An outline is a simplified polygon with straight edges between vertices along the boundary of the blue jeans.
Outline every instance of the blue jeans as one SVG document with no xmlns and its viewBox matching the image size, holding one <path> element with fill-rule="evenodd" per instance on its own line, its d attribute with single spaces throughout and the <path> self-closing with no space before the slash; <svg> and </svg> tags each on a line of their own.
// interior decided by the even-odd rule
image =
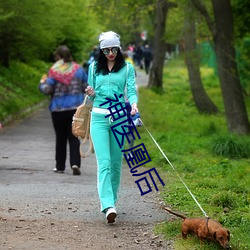
<svg viewBox="0 0 250 250">
<path fill-rule="evenodd" d="M 122 157 L 122 152 L 125 142 L 125 140 L 121 149 L 110 127 L 127 119 L 127 117 L 122 118 L 112 122 L 109 117 L 105 118 L 106 115 L 98 113 L 92 112 L 91 117 L 91 121 L 90 132 L 94 147 L 97 163 L 97 187 L 100 200 L 101 204 L 101 211 L 104 212 L 106 208 L 115 207 L 118 197 L 118 191 L 120 184 L 121 175 Z M 122 132 L 121 126 L 127 125 L 127 122 L 116 127 L 117 130 Z M 117 134 L 119 142 L 123 136 Z"/>
</svg>

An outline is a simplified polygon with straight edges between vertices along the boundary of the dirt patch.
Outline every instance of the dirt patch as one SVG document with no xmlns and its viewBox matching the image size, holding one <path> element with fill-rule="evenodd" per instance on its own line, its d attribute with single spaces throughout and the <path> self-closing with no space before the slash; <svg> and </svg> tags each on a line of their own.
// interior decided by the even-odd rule
<svg viewBox="0 0 250 250">
<path fill-rule="evenodd" d="M 49 112 L 46 108 L 41 110 L 17 124 L 8 128 L 2 129 L 0 136 L 0 244 L 0 250 L 14 249 L 18 250 L 43 249 L 63 250 L 102 249 L 173 249 L 171 241 L 164 241 L 161 236 L 156 236 L 153 231 L 155 224 L 168 220 L 170 216 L 160 208 L 159 192 L 154 190 L 142 197 L 128 166 L 124 165 L 123 170 L 122 184 L 120 190 L 120 196 L 117 206 L 118 216 L 115 225 L 108 225 L 104 215 L 100 211 L 100 207 L 96 184 L 96 162 L 94 154 L 82 160 L 81 169 L 82 175 L 74 177 L 68 165 L 64 174 L 57 174 L 52 171 L 55 165 L 54 156 L 54 133 Z"/>
<path fill-rule="evenodd" d="M 70 249 L 123 249 L 173 249 L 170 242 L 163 241 L 161 237 L 153 235 L 153 225 L 149 224 L 119 222 L 112 225 L 109 225 L 103 222 L 86 222 L 80 221 L 76 222 L 64 221 L 62 220 L 58 221 L 45 219 L 41 220 L 31 220 L 8 217 L 0 219 L 1 234 L 0 239 L 0 248 L 4 250 L 7 249 L 51 249 L 55 250 Z"/>
</svg>

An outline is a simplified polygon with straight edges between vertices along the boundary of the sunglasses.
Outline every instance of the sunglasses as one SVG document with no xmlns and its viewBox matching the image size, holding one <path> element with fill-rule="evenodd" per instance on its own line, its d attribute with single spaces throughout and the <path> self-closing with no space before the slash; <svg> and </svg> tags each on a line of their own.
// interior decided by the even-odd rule
<svg viewBox="0 0 250 250">
<path fill-rule="evenodd" d="M 118 50 L 118 47 L 114 47 L 110 49 L 106 48 L 102 49 L 104 55 L 109 55 L 109 54 L 111 50 L 112 54 L 117 54 Z"/>
</svg>

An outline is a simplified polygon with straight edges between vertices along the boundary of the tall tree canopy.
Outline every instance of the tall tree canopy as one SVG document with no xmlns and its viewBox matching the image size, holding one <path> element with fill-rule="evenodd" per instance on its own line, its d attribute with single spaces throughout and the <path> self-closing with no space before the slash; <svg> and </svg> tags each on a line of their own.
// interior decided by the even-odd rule
<svg viewBox="0 0 250 250">
<path fill-rule="evenodd" d="M 68 43 L 71 50 L 74 56 L 79 59 L 83 56 L 82 51 L 87 47 L 88 49 L 93 42 L 95 33 L 92 28 L 95 24 L 94 14 L 88 8 L 88 1 L 83 0 L 75 1 L 67 1 L 59 0 L 55 1 L 41 0 L 32 1 L 32 0 L 21 1 L 13 0 L 0 0 L 0 11 L 1 15 L 0 22 L 0 64 L 8 67 L 9 63 L 11 59 L 18 59 L 26 62 L 34 58 L 46 60 L 57 45 L 64 43 Z"/>
<path fill-rule="evenodd" d="M 204 18 L 211 32 L 209 36 L 204 27 L 198 30 L 198 34 L 202 36 L 212 38 L 216 54 L 225 110 L 229 131 L 239 133 L 249 133 L 250 128 L 241 85 L 240 84 L 235 55 L 235 43 L 233 30 L 234 20 L 238 23 L 244 23 L 243 28 L 236 29 L 238 39 L 249 37 L 248 19 L 248 13 L 244 11 L 249 4 L 248 0 L 232 0 L 233 6 L 232 10 L 229 0 L 208 0 L 204 1 L 198 0 L 143 0 L 139 1 L 127 0 L 75 0 L 71 1 L 57 0 L 27 0 L 23 1 L 17 0 L 0 0 L 0 65 L 7 67 L 12 59 L 27 62 L 37 59 L 48 61 L 56 47 L 61 44 L 69 45 L 75 60 L 82 60 L 87 57 L 93 45 L 97 45 L 97 36 L 102 31 L 113 30 L 121 35 L 123 49 L 129 42 L 141 43 L 140 33 L 147 29 L 149 41 L 154 42 L 153 51 L 155 56 L 150 74 L 149 87 L 155 87 L 162 89 L 163 80 L 162 76 L 167 42 L 178 43 L 184 33 L 183 26 L 184 15 L 177 11 L 176 5 L 191 1 Z M 198 27 L 202 26 L 204 21 L 198 20 Z"/>
<path fill-rule="evenodd" d="M 149 37 L 151 38 L 153 35 L 153 26 L 155 11 L 155 5 L 154 0 L 143 0 L 139 1 L 129 0 L 111 0 L 107 2 L 106 0 L 93 0 L 92 5 L 97 15 L 98 22 L 103 25 L 103 29 L 108 30 L 113 30 L 122 36 L 122 42 L 123 47 L 132 42 L 139 43 L 141 42 L 140 35 L 141 32 L 146 29 Z"/>
</svg>

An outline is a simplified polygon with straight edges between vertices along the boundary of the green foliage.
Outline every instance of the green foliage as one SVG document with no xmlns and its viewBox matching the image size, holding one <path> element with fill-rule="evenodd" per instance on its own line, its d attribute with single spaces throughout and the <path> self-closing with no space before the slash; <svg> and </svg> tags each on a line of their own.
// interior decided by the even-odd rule
<svg viewBox="0 0 250 250">
<path fill-rule="evenodd" d="M 168 14 L 166 26 L 165 39 L 168 43 L 173 44 L 175 44 L 183 38 L 184 26 L 184 15 L 182 5 L 179 1 L 179 4 L 177 8 L 171 8 L 168 12 Z"/>
<path fill-rule="evenodd" d="M 249 35 L 250 17 L 250 15 L 248 11 L 245 11 L 250 8 L 250 2 L 247 0 L 232 0 L 232 6 L 234 18 L 235 28 L 235 34 L 237 38 L 243 38 Z"/>
<path fill-rule="evenodd" d="M 155 1 L 151 0 L 144 0 L 138 1 L 128 0 L 118 1 L 114 0 L 110 1 L 102 0 L 92 0 L 92 5 L 96 9 L 94 10 L 97 15 L 98 23 L 102 24 L 105 30 L 113 30 L 121 35 L 121 39 L 123 48 L 128 44 L 132 42 L 138 43 L 143 42 L 140 37 L 140 33 L 145 30 L 148 32 L 149 40 L 151 40 L 154 35 L 153 28 L 155 12 Z"/>
<path fill-rule="evenodd" d="M 167 160 L 161 153 L 148 134 L 144 127 L 138 128 L 141 138 L 140 143 L 144 143 L 151 158 L 151 162 L 147 163 L 147 168 L 155 167 L 165 183 L 160 192 L 163 202 L 175 210 L 183 212 L 189 217 L 201 217 L 202 213 L 199 208 L 186 189 L 180 179 L 184 181 L 207 214 L 212 218 L 218 221 L 230 230 L 232 249 L 243 250 L 250 248 L 246 235 L 249 229 L 249 184 L 250 158 L 243 158 L 244 154 L 240 153 L 239 148 L 249 150 L 249 137 L 232 135 L 227 134 L 227 127 L 223 113 L 212 115 L 202 115 L 196 110 L 189 87 L 187 73 L 183 61 L 175 60 L 169 61 L 164 70 L 164 92 L 160 94 L 155 91 L 144 88 L 139 88 L 139 108 L 142 120 L 165 154 Z M 199 241 L 194 237 L 190 236 L 190 240 L 186 241 L 179 238 L 180 232 L 178 228 L 181 220 L 177 219 L 173 222 L 163 223 L 156 227 L 156 233 L 162 232 L 167 239 L 175 239 L 175 249 L 201 249 Z M 205 89 L 219 108 L 223 111 L 223 106 L 221 93 L 218 80 L 211 68 L 202 67 L 201 71 Z M 233 142 L 237 145 L 237 158 L 229 158 L 229 156 L 214 155 L 211 150 L 211 145 L 220 138 L 233 138 Z M 218 249 L 214 243 L 206 243 L 202 249 Z M 169 159 L 174 169 L 168 164 Z"/>
<path fill-rule="evenodd" d="M 233 209 L 237 207 L 236 200 L 234 196 L 228 192 L 222 192 L 218 194 L 213 194 L 215 195 L 211 198 L 210 203 L 213 206 L 221 207 L 222 209 L 225 208 Z"/>
<path fill-rule="evenodd" d="M 246 95 L 250 96 L 250 81 L 249 83 L 250 74 L 250 35 L 249 35 L 243 39 L 238 40 L 237 53 L 238 51 L 237 56 L 238 67 L 240 78 L 241 84 L 243 87 Z"/>
<path fill-rule="evenodd" d="M 34 105 L 39 103 L 46 98 L 39 92 L 38 88 L 38 84 L 41 77 L 44 72 L 47 72 L 49 66 L 43 62 L 39 61 L 34 61 L 31 67 L 23 63 L 13 61 L 10 65 L 10 67 L 8 70 L 4 67 L 0 67 L 0 121 L 2 122 L 11 115 L 19 117 L 20 113 L 24 110 L 34 106 Z"/>
<path fill-rule="evenodd" d="M 180 235 L 181 222 L 180 220 L 172 223 L 165 222 L 161 223 L 158 224 L 154 231 L 156 234 L 160 233 L 164 233 L 166 241 L 167 240 L 169 240 L 173 238 L 176 238 L 176 235 Z"/>
<path fill-rule="evenodd" d="M 219 136 L 214 137 L 214 138 L 211 143 L 211 149 L 214 154 L 225 157 L 238 159 L 236 158 L 250 158 L 250 142 L 249 138 L 246 138 L 234 135 L 220 135 L 222 136 L 217 137 Z"/>
<path fill-rule="evenodd" d="M 34 9 L 34 1 L 30 0 L 23 1 L 7 0 L 0 1 L 0 9 L 3 16 L 0 20 L 0 64 L 7 66 L 12 59 L 18 59 L 24 62 L 29 62 L 34 60 L 41 59 L 48 61 L 56 47 L 61 44 L 67 45 L 71 50 L 75 60 L 82 61 L 84 56 L 88 56 L 89 52 L 96 41 L 96 37 L 95 20 L 95 16 L 92 10 L 87 8 L 89 1 L 84 0 L 76 1 L 65 1 L 61 0 L 53 1 L 36 0 Z"/>
</svg>

